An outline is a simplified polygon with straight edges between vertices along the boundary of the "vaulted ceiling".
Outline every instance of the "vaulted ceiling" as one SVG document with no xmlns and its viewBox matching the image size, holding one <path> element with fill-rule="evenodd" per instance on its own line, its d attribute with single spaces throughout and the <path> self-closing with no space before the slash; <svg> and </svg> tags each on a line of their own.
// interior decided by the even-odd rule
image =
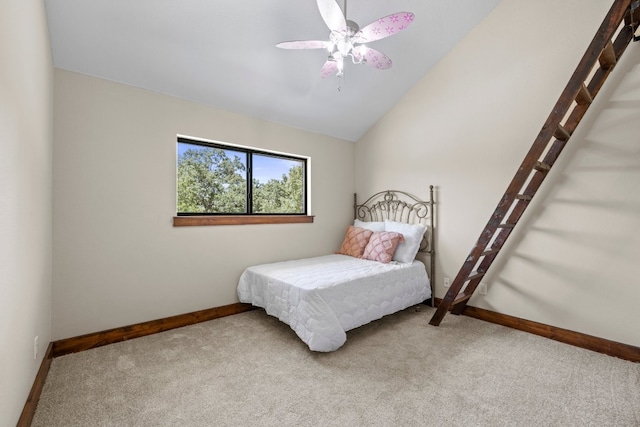
<svg viewBox="0 0 640 427">
<path fill-rule="evenodd" d="M 274 47 L 278 42 L 292 40 L 327 40 L 329 32 L 318 10 L 316 0 L 45 0 L 52 47 L 54 66 L 182 98 L 234 112 L 352 141 L 357 140 L 380 118 L 457 43 L 498 4 L 500 0 L 351 0 L 347 3 L 347 17 L 363 27 L 379 18 L 396 12 L 409 11 L 415 13 L 415 20 L 409 28 L 395 35 L 369 44 L 393 59 L 392 69 L 382 71 L 363 65 L 346 64 L 343 82 L 336 77 L 320 78 L 320 70 L 328 55 L 324 50 L 285 50 Z M 344 0 L 336 0 L 344 8 Z"/>
</svg>

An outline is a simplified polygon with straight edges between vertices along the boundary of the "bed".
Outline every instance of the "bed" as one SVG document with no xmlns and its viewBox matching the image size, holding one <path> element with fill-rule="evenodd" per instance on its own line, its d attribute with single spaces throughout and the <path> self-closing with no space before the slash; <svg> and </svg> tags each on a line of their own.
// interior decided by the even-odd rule
<svg viewBox="0 0 640 427">
<path fill-rule="evenodd" d="M 237 290 L 239 300 L 265 309 L 266 313 L 289 325 L 311 351 L 328 352 L 336 350 L 345 343 L 347 331 L 420 303 L 433 303 L 433 284 L 435 280 L 434 209 L 433 189 L 431 185 L 428 200 L 421 200 L 406 192 L 391 190 L 376 193 L 360 204 L 354 194 L 354 223 L 347 228 L 343 242 L 337 253 L 316 257 L 265 264 L 248 267 L 239 278 Z"/>
</svg>

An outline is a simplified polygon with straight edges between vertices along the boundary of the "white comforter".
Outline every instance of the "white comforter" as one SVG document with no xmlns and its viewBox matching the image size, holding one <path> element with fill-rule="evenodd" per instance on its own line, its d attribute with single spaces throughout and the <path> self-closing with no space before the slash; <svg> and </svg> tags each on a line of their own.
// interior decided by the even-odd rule
<svg viewBox="0 0 640 427">
<path fill-rule="evenodd" d="M 267 313 L 288 324 L 311 350 L 327 352 L 335 350 L 345 344 L 347 331 L 431 298 L 431 291 L 424 264 L 419 261 L 408 264 L 391 263 L 387 264 L 341 255 L 329 255 L 319 257 L 260 265 L 247 268 L 240 277 L 237 290 L 240 301 L 264 308 Z"/>
</svg>

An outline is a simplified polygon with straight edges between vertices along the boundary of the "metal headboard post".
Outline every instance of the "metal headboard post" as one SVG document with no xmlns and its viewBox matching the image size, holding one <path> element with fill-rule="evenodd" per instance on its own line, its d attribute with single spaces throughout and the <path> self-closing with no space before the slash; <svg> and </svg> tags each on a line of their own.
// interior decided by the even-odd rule
<svg viewBox="0 0 640 427">
<path fill-rule="evenodd" d="M 429 224 L 427 235 L 420 247 L 419 252 L 428 253 L 430 257 L 430 265 L 431 305 L 435 308 L 435 291 L 436 275 L 435 256 L 436 252 L 435 243 L 435 221 L 434 186 L 430 185 L 429 198 L 428 202 L 423 201 L 406 192 L 394 190 L 388 190 L 377 193 L 368 198 L 364 203 L 358 205 L 356 192 L 354 195 L 354 219 L 373 221 L 383 221 L 387 219 L 409 223 L 419 223 L 428 217 Z"/>
<path fill-rule="evenodd" d="M 435 214 L 434 195 L 434 186 L 430 184 L 430 199 L 429 203 L 431 208 L 430 217 L 430 230 L 429 228 L 431 249 L 430 256 L 430 271 L 431 275 L 430 279 L 431 285 L 431 307 L 435 307 L 435 294 L 436 274 L 435 259 L 436 253 L 434 219 Z"/>
</svg>

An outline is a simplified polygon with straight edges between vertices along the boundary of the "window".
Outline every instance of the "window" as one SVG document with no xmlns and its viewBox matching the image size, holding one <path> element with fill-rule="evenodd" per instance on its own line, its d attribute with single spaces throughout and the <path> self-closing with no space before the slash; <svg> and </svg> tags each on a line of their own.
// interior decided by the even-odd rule
<svg viewBox="0 0 640 427">
<path fill-rule="evenodd" d="M 204 215 L 307 215 L 307 159 L 288 155 L 270 153 L 242 147 L 197 141 L 179 137 L 177 144 L 177 216 Z"/>
</svg>

